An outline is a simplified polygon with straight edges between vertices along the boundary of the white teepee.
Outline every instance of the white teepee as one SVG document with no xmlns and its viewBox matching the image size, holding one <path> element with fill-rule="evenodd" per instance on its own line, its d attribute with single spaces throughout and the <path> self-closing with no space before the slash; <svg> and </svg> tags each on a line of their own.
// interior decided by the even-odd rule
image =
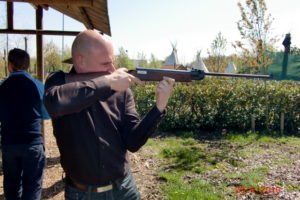
<svg viewBox="0 0 300 200">
<path fill-rule="evenodd" d="M 236 73 L 236 69 L 237 70 L 235 65 L 234 62 L 229 62 L 227 67 L 225 71 L 225 73 Z"/>
<path fill-rule="evenodd" d="M 166 59 L 164 65 L 166 65 L 175 66 L 179 64 L 178 59 L 177 52 L 177 47 L 176 49 L 177 44 L 176 41 L 175 43 L 171 43 L 172 47 L 172 52 Z"/>
<path fill-rule="evenodd" d="M 206 66 L 201 58 L 200 53 L 201 52 L 198 52 L 196 57 L 196 61 L 192 64 L 191 68 L 194 69 L 203 70 L 205 72 L 209 72 Z"/>
</svg>

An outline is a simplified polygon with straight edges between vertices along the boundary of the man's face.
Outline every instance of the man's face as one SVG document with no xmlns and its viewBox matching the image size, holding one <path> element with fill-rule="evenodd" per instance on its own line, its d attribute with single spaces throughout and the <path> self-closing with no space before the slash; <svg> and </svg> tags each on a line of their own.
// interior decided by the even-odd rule
<svg viewBox="0 0 300 200">
<path fill-rule="evenodd" d="M 112 47 L 111 49 L 107 48 L 108 49 L 95 48 L 91 48 L 90 51 L 81 56 L 81 65 L 76 67 L 76 71 L 79 73 L 99 72 L 109 72 L 111 73 L 115 71 L 113 64 L 114 59 Z"/>
</svg>

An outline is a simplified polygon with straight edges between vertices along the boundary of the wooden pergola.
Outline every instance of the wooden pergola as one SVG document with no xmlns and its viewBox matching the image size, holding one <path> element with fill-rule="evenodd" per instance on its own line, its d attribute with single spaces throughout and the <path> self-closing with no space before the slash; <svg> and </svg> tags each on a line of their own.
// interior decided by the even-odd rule
<svg viewBox="0 0 300 200">
<path fill-rule="evenodd" d="M 0 34 L 32 34 L 36 35 L 37 69 L 37 76 L 40 81 L 44 81 L 43 51 L 43 35 L 60 35 L 75 36 L 80 32 L 74 31 L 43 30 L 43 10 L 48 10 L 49 7 L 54 9 L 84 24 L 87 29 L 92 29 L 100 31 L 103 34 L 111 35 L 110 27 L 107 4 L 107 0 L 0 0 L 7 2 L 7 29 L 0 29 Z M 14 2 L 23 2 L 31 4 L 35 8 L 36 16 L 36 29 L 34 30 L 30 29 L 22 30 L 14 28 L 14 5 L 13 7 Z"/>
</svg>

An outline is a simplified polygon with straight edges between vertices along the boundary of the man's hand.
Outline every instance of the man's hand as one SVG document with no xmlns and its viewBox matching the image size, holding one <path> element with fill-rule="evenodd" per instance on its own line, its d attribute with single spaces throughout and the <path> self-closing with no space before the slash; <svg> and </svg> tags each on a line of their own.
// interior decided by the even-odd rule
<svg viewBox="0 0 300 200">
<path fill-rule="evenodd" d="M 111 86 L 111 89 L 117 92 L 125 91 L 126 89 L 130 87 L 133 82 L 134 82 L 140 85 L 140 86 L 144 86 L 143 82 L 139 79 L 132 75 L 126 72 L 129 71 L 125 68 L 120 68 L 110 74 L 105 76 L 109 81 Z"/>
<path fill-rule="evenodd" d="M 159 84 L 156 91 L 156 105 L 159 110 L 159 111 L 163 112 L 168 102 L 170 96 L 173 89 L 173 88 L 175 81 L 174 79 L 168 77 L 164 77 L 164 78 Z"/>
</svg>

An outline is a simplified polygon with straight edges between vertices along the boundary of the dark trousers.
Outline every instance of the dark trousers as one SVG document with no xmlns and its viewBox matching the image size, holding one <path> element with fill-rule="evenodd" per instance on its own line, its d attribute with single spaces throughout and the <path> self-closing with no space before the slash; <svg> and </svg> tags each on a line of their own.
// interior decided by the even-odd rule
<svg viewBox="0 0 300 200">
<path fill-rule="evenodd" d="M 140 194 L 137 189 L 135 181 L 130 171 L 123 179 L 121 179 L 112 182 L 113 188 L 112 190 L 104 192 L 96 193 L 98 192 L 87 191 L 87 192 L 79 190 L 73 187 L 66 183 L 65 192 L 65 200 L 139 200 L 141 199 Z"/>
<path fill-rule="evenodd" d="M 4 176 L 3 184 L 4 186 L 4 193 L 6 200 L 40 200 L 41 198 L 43 171 L 45 167 L 46 163 L 46 159 L 43 144 L 37 145 L 3 145 L 2 148 L 3 172 Z"/>
</svg>

